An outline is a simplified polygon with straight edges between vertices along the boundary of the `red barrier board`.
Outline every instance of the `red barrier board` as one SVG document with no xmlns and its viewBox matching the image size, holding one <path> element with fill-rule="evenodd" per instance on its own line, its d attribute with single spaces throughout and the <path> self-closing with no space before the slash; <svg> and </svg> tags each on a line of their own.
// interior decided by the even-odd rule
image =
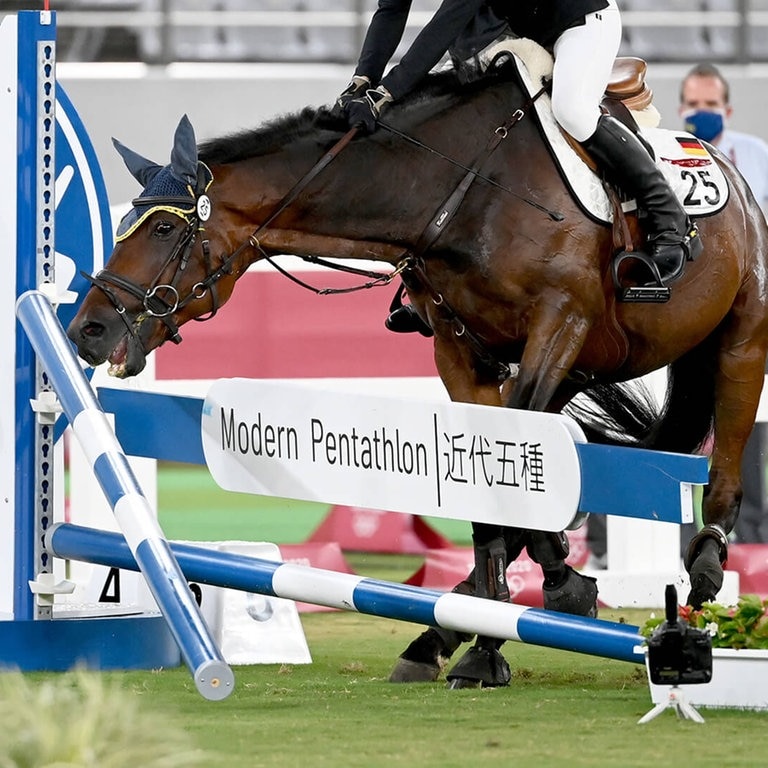
<svg viewBox="0 0 768 768">
<path fill-rule="evenodd" d="M 417 334 L 397 334 L 387 331 L 384 326 L 395 287 L 391 286 L 332 296 L 319 296 L 294 284 L 277 272 L 248 272 L 240 279 L 230 300 L 212 320 L 204 322 L 190 322 L 182 328 L 183 343 L 176 345 L 166 343 L 157 351 L 157 379 L 203 379 L 235 377 L 264 378 L 339 378 L 436 376 L 431 341 Z M 301 278 L 318 285 L 349 287 L 364 282 L 360 277 L 320 271 L 300 273 Z"/>
</svg>

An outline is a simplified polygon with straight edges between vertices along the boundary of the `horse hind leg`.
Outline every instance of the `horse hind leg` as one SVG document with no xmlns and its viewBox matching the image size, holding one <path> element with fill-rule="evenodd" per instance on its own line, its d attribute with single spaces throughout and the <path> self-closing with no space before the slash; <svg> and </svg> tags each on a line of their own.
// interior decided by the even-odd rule
<svg viewBox="0 0 768 768">
<path fill-rule="evenodd" d="M 704 526 L 691 541 L 684 558 L 685 566 L 690 575 L 691 587 L 687 602 L 698 610 L 704 602 L 714 602 L 723 582 L 723 565 L 727 559 L 728 545 L 727 537 L 735 525 L 742 495 L 741 478 L 741 461 L 744 447 L 752 429 L 763 382 L 765 351 L 753 337 L 749 343 L 732 343 L 719 355 L 715 385 L 715 436 L 709 482 L 704 494 L 703 513 Z"/>
<path fill-rule="evenodd" d="M 689 573 L 691 587 L 686 602 L 698 611 L 705 602 L 714 602 L 718 593 L 722 587 L 724 579 L 723 567 L 727 558 L 728 544 L 727 536 L 723 528 L 716 524 L 704 526 L 689 543 L 684 559 L 685 568 Z"/>
<path fill-rule="evenodd" d="M 704 602 L 714 602 L 725 578 L 723 570 L 728 554 L 728 535 L 733 528 L 738 515 L 741 498 L 740 460 L 730 461 L 724 470 L 720 467 L 721 459 L 713 455 L 709 484 L 705 490 L 703 508 L 703 527 L 689 542 L 684 557 L 684 564 L 690 578 L 691 588 L 686 602 L 698 611 Z M 745 438 L 741 447 L 733 449 L 740 458 Z"/>
</svg>

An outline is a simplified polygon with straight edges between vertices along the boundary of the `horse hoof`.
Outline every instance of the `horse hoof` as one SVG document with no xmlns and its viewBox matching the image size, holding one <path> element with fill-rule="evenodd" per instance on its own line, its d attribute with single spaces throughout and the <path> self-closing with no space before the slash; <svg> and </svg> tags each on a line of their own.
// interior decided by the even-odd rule
<svg viewBox="0 0 768 768">
<path fill-rule="evenodd" d="M 598 591 L 595 578 L 582 575 L 567 565 L 568 571 L 565 581 L 557 587 L 543 587 L 543 603 L 545 609 L 559 612 L 596 618 L 598 613 L 597 597 Z"/>
<path fill-rule="evenodd" d="M 701 575 L 691 579 L 691 589 L 687 598 L 686 604 L 691 606 L 695 610 L 700 610 L 705 602 L 715 602 L 718 589 L 707 575 Z"/>
<path fill-rule="evenodd" d="M 462 635 L 449 631 L 430 627 L 411 643 L 399 657 L 389 678 L 390 682 L 433 682 L 437 680 L 453 652 L 466 638 Z"/>
<path fill-rule="evenodd" d="M 698 554 L 691 564 L 690 571 L 691 590 L 687 598 L 687 604 L 691 605 L 695 610 L 699 610 L 704 602 L 714 602 L 718 593 L 722 587 L 724 576 L 717 543 L 711 539 L 704 542 Z"/>
<path fill-rule="evenodd" d="M 447 677 L 450 688 L 480 687 L 498 687 L 510 685 L 511 673 L 508 663 L 498 649 L 475 645 L 468 650 L 456 664 Z"/>
<path fill-rule="evenodd" d="M 442 669 L 437 665 L 421 662 L 416 662 L 400 657 L 397 661 L 393 670 L 389 678 L 389 682 L 396 683 L 431 682 L 436 682 Z"/>
</svg>

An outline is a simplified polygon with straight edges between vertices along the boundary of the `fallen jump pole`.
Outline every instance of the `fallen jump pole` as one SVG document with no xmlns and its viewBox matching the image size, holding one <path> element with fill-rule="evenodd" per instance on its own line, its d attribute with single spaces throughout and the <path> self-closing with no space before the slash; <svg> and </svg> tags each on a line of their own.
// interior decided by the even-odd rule
<svg viewBox="0 0 768 768">
<path fill-rule="evenodd" d="M 195 582 L 427 625 L 615 659 L 643 664 L 642 639 L 636 626 L 588 618 L 377 580 L 306 566 L 283 563 L 172 542 L 170 546 L 187 579 Z M 130 570 L 138 569 L 128 545 L 120 534 L 63 523 L 51 527 L 46 534 L 46 545 L 57 557 Z"/>
<path fill-rule="evenodd" d="M 27 291 L 17 299 L 16 313 L 45 371 L 77 438 L 85 453 L 112 509 L 134 561 L 134 570 L 141 571 L 194 679 L 198 691 L 208 700 L 220 700 L 228 696 L 234 688 L 234 675 L 224 660 L 203 619 L 195 599 L 135 477 L 126 458 L 46 296 L 41 291 Z"/>
</svg>

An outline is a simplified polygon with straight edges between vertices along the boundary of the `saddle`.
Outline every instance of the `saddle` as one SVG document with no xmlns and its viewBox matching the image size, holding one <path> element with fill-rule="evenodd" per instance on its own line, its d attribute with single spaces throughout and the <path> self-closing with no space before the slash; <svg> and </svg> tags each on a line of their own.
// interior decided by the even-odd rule
<svg viewBox="0 0 768 768">
<path fill-rule="evenodd" d="M 646 81 L 647 63 L 643 59 L 635 57 L 617 57 L 614 63 L 611 75 L 601 103 L 601 109 L 624 124 L 648 146 L 640 132 L 640 127 L 656 127 L 660 121 L 660 115 L 652 103 L 653 93 Z M 599 168 L 580 143 L 564 131 L 561 132 L 574 150 L 588 167 L 596 172 Z"/>
<path fill-rule="evenodd" d="M 647 65 L 644 60 L 636 57 L 618 57 L 614 63 L 610 79 L 605 92 L 604 104 L 620 103 L 627 109 L 633 112 L 641 112 L 651 107 L 653 95 L 645 80 L 647 69 Z"/>
</svg>

